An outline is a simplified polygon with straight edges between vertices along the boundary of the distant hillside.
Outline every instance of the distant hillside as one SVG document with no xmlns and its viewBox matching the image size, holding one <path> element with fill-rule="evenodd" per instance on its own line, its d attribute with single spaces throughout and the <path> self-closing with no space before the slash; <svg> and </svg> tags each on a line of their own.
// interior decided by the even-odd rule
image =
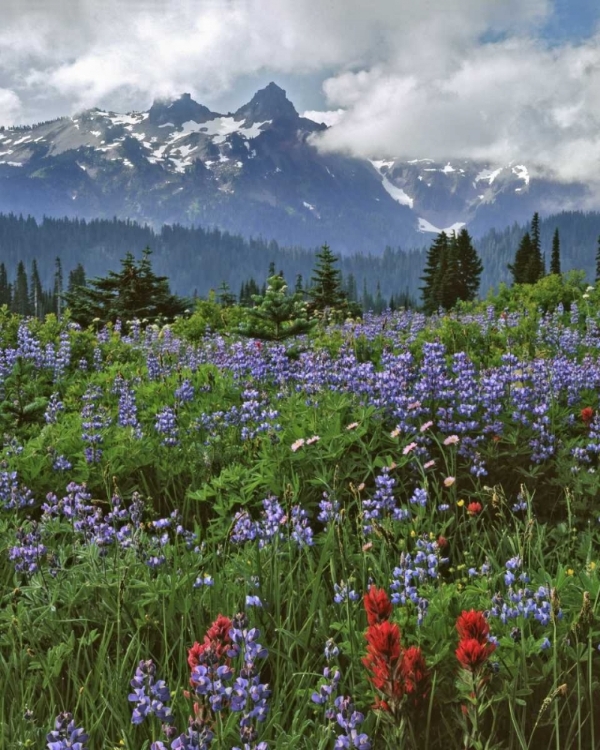
<svg viewBox="0 0 600 750">
<path fill-rule="evenodd" d="M 577 181 L 567 184 L 542 178 L 530 164 L 492 163 L 466 160 L 380 159 L 377 142 L 372 144 L 372 159 L 359 159 L 340 152 L 326 152 L 319 148 L 319 139 L 328 126 L 300 115 L 282 88 L 271 82 L 233 113 L 216 113 L 184 93 L 179 98 L 155 101 L 147 111 L 122 114 L 96 108 L 31 126 L 0 126 L 0 213 L 88 219 L 117 217 L 149 224 L 159 231 L 162 224 L 200 225 L 250 237 L 270 237 L 285 245 L 314 246 L 327 240 L 341 255 L 369 251 L 378 256 L 387 245 L 408 247 L 427 243 L 442 228 L 467 226 L 474 238 L 482 236 L 491 228 L 524 221 L 536 210 L 543 216 L 576 206 L 600 207 L 590 185 Z"/>
<path fill-rule="evenodd" d="M 236 294 L 242 283 L 253 277 L 260 285 L 266 279 L 269 264 L 274 261 L 277 271 L 282 270 L 291 285 L 301 273 L 305 281 L 310 279 L 316 249 L 282 247 L 277 242 L 260 239 L 247 239 L 218 230 L 165 225 L 159 232 L 132 221 L 112 220 L 45 219 L 39 223 L 35 219 L 0 214 L 0 261 L 5 264 L 10 280 L 14 279 L 17 265 L 21 259 L 27 267 L 36 259 L 43 285 L 47 287 L 52 284 L 55 256 L 61 256 L 65 277 L 79 262 L 84 265 L 88 277 L 103 275 L 109 270 L 118 268 L 120 260 L 129 250 L 138 256 L 147 245 L 153 250 L 153 263 L 156 271 L 169 277 L 173 290 L 182 295 L 204 295 L 225 280 Z M 407 292 L 417 299 L 426 247 L 408 251 L 387 247 L 381 255 L 381 248 L 373 248 L 373 254 L 346 256 L 341 259 L 340 265 L 346 281 L 352 273 L 359 298 L 365 286 L 374 295 L 378 283 L 384 298 Z M 563 270 L 580 267 L 586 271 L 590 280 L 594 278 L 596 246 L 600 230 L 600 213 L 567 212 L 547 218 L 541 222 L 542 245 L 549 262 L 552 235 L 557 227 L 560 233 Z M 511 281 L 507 268 L 527 227 L 516 224 L 503 230 L 493 230 L 474 242 L 484 263 L 481 294 L 502 281 Z"/>
</svg>

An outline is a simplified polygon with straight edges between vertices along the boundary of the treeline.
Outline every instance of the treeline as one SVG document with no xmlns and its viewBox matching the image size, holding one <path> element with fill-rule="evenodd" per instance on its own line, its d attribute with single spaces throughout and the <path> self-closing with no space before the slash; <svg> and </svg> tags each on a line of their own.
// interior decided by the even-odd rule
<svg viewBox="0 0 600 750">
<path fill-rule="evenodd" d="M 185 297 L 205 296 L 225 280 L 234 294 L 239 295 L 243 285 L 253 278 L 260 287 L 265 282 L 270 261 L 292 282 L 299 274 L 308 279 L 314 266 L 317 249 L 287 248 L 262 238 L 248 239 L 215 229 L 165 225 L 159 232 L 132 221 L 114 220 L 45 219 L 41 221 L 14 215 L 0 215 L 0 262 L 4 263 L 11 284 L 15 284 L 18 262 L 22 261 L 29 276 L 35 259 L 43 290 L 52 291 L 54 285 L 55 261 L 57 254 L 61 259 L 65 277 L 81 263 L 88 277 L 100 277 L 117 266 L 128 251 L 140 259 L 145 246 L 153 249 L 153 265 L 158 273 L 168 277 L 173 291 Z M 342 257 L 339 264 L 344 285 L 361 304 L 366 300 L 366 307 L 377 307 L 376 303 L 389 304 L 391 298 L 411 298 L 420 302 L 421 279 L 426 265 L 428 248 L 434 237 L 423 235 L 423 248 L 410 250 L 388 247 L 382 252 Z M 578 267 L 585 270 L 590 281 L 595 278 L 595 256 L 597 239 L 600 234 L 600 213 L 566 212 L 540 220 L 540 244 L 548 268 L 554 231 L 560 231 L 562 272 Z M 512 279 L 508 266 L 513 263 L 516 251 L 530 227 L 515 224 L 503 230 L 493 230 L 473 243 L 483 264 L 480 289 L 481 296 L 502 281 L 510 283 Z"/>
<path fill-rule="evenodd" d="M 26 316 L 31 316 L 42 319 L 49 313 L 55 313 L 59 318 L 65 305 L 65 291 L 71 292 L 78 287 L 87 285 L 84 267 L 80 263 L 68 273 L 68 285 L 65 290 L 61 258 L 57 257 L 55 261 L 54 275 L 51 286 L 44 288 L 38 269 L 37 260 L 32 260 L 29 275 L 22 260 L 17 263 L 15 279 L 11 282 L 4 262 L 0 262 L 0 307 L 6 305 L 11 312 Z"/>
</svg>

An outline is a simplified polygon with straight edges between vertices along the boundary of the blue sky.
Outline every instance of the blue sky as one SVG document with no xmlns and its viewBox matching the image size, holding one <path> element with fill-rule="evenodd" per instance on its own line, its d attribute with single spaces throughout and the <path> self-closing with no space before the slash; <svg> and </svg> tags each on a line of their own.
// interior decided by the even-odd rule
<svg viewBox="0 0 600 750">
<path fill-rule="evenodd" d="M 592 36 L 597 30 L 600 19 L 600 2 L 596 0 L 556 0 L 553 4 L 554 8 L 547 22 L 541 30 L 541 36 L 553 44 L 558 44 L 566 42 L 580 42 Z"/>
</svg>

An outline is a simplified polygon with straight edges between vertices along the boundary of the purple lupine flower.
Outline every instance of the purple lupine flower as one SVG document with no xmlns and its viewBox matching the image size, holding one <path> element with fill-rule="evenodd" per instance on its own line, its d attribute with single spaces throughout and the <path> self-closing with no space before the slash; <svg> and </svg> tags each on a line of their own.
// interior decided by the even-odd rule
<svg viewBox="0 0 600 750">
<path fill-rule="evenodd" d="M 64 712 L 59 714 L 55 721 L 55 728 L 46 735 L 47 746 L 47 750 L 87 750 L 86 744 L 88 736 L 83 728 L 76 728 L 74 720 L 71 713 Z"/>
<path fill-rule="evenodd" d="M 364 715 L 360 712 L 355 710 L 354 706 L 350 697 L 346 696 L 339 696 L 334 703 L 336 711 L 335 718 L 338 725 L 344 731 L 345 735 L 338 735 L 334 747 L 336 750 L 346 748 L 357 748 L 357 750 L 370 750 L 371 744 L 369 737 L 364 733 L 359 733 L 357 728 L 364 720 Z"/>
<path fill-rule="evenodd" d="M 10 548 L 9 553 L 9 560 L 14 561 L 16 571 L 32 575 L 39 570 L 39 566 L 41 559 L 47 554 L 47 549 L 41 540 L 41 530 L 37 522 L 32 521 L 28 530 L 21 527 L 17 529 L 15 533 L 17 544 Z"/>
<path fill-rule="evenodd" d="M 319 509 L 320 511 L 317 518 L 320 522 L 327 525 L 330 524 L 336 524 L 341 521 L 340 506 L 340 502 L 335 499 L 330 499 L 328 492 L 323 492 L 323 496 L 319 504 Z"/>
<path fill-rule="evenodd" d="M 291 537 L 299 547 L 310 546 L 314 545 L 313 536 L 313 532 L 309 525 L 307 512 L 298 505 L 294 505 L 291 511 L 291 526 L 292 528 Z"/>
<path fill-rule="evenodd" d="M 190 719 L 188 728 L 185 734 L 182 734 L 173 741 L 171 745 L 172 750 L 208 750 L 214 737 L 214 734 L 207 723 L 205 723 L 198 719 Z"/>
<path fill-rule="evenodd" d="M 181 384 L 175 391 L 175 399 L 180 403 L 191 402 L 194 398 L 195 391 L 193 386 L 189 379 L 185 379 Z"/>
<path fill-rule="evenodd" d="M 72 469 L 72 463 L 63 455 L 58 455 L 54 457 L 53 468 L 54 471 L 68 471 Z"/>
<path fill-rule="evenodd" d="M 59 412 L 64 410 L 64 403 L 60 399 L 59 394 L 55 392 L 51 396 L 46 407 L 44 417 L 47 424 L 55 424 L 57 421 L 57 416 Z"/>
<path fill-rule="evenodd" d="M 162 440 L 162 444 L 170 447 L 178 445 L 179 441 L 178 436 L 178 431 L 176 414 L 173 408 L 166 406 L 156 415 L 155 428 L 157 432 L 163 436 Z"/>
<path fill-rule="evenodd" d="M 133 692 L 128 695 L 128 700 L 136 704 L 133 710 L 132 719 L 133 724 L 140 724 L 147 716 L 154 715 L 166 723 L 171 723 L 174 718 L 171 712 L 171 708 L 165 704 L 170 701 L 171 696 L 164 680 L 155 680 L 156 669 L 152 660 L 139 661 L 134 677 L 130 682 Z"/>
<path fill-rule="evenodd" d="M 342 581 L 340 584 L 334 583 L 334 603 L 340 604 L 348 600 L 354 602 L 359 601 L 361 597 L 355 590 L 350 588 L 346 582 Z"/>
</svg>

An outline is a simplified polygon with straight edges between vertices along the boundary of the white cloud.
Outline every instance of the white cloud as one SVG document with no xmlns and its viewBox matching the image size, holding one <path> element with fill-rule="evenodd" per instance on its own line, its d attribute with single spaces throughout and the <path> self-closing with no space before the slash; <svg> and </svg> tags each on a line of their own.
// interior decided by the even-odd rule
<svg viewBox="0 0 600 750">
<path fill-rule="evenodd" d="M 12 123 L 16 121 L 21 109 L 21 101 L 15 92 L 9 89 L 0 88 L 0 123 Z"/>
<path fill-rule="evenodd" d="M 382 157 L 433 158 L 471 158 L 503 162 L 527 160 L 533 170 L 567 180 L 581 178 L 599 181 L 598 158 L 600 154 L 600 35 L 581 45 L 549 49 L 529 39 L 515 38 L 495 44 L 473 45 L 456 64 L 432 75 L 426 70 L 410 74 L 401 68 L 380 66 L 354 74 L 346 73 L 332 77 L 325 82 L 324 89 L 330 105 L 346 107 L 346 113 L 337 126 L 319 137 L 322 148 L 342 149 L 363 156 L 377 155 Z"/>
<path fill-rule="evenodd" d="M 302 117 L 306 118 L 318 123 L 323 123 L 330 127 L 339 123 L 345 114 L 345 110 L 342 107 L 336 110 L 324 111 L 308 110 L 302 113 Z"/>
<path fill-rule="evenodd" d="M 329 112 L 311 110 L 305 115 L 333 126 L 319 139 L 323 148 L 343 149 L 362 156 L 396 156 L 521 161 L 565 179 L 582 176 L 597 178 L 594 167 L 600 154 L 600 40 L 597 36 L 578 46 L 548 47 L 535 39 L 540 26 L 552 11 L 553 0 L 318 0 L 107 0 L 2 0 L 2 25 L 0 29 L 0 122 L 8 123 L 18 116 L 35 121 L 96 105 L 124 111 L 148 106 L 153 98 L 188 92 L 208 105 L 245 77 L 263 73 L 266 81 L 280 74 L 322 73 Z"/>
</svg>

